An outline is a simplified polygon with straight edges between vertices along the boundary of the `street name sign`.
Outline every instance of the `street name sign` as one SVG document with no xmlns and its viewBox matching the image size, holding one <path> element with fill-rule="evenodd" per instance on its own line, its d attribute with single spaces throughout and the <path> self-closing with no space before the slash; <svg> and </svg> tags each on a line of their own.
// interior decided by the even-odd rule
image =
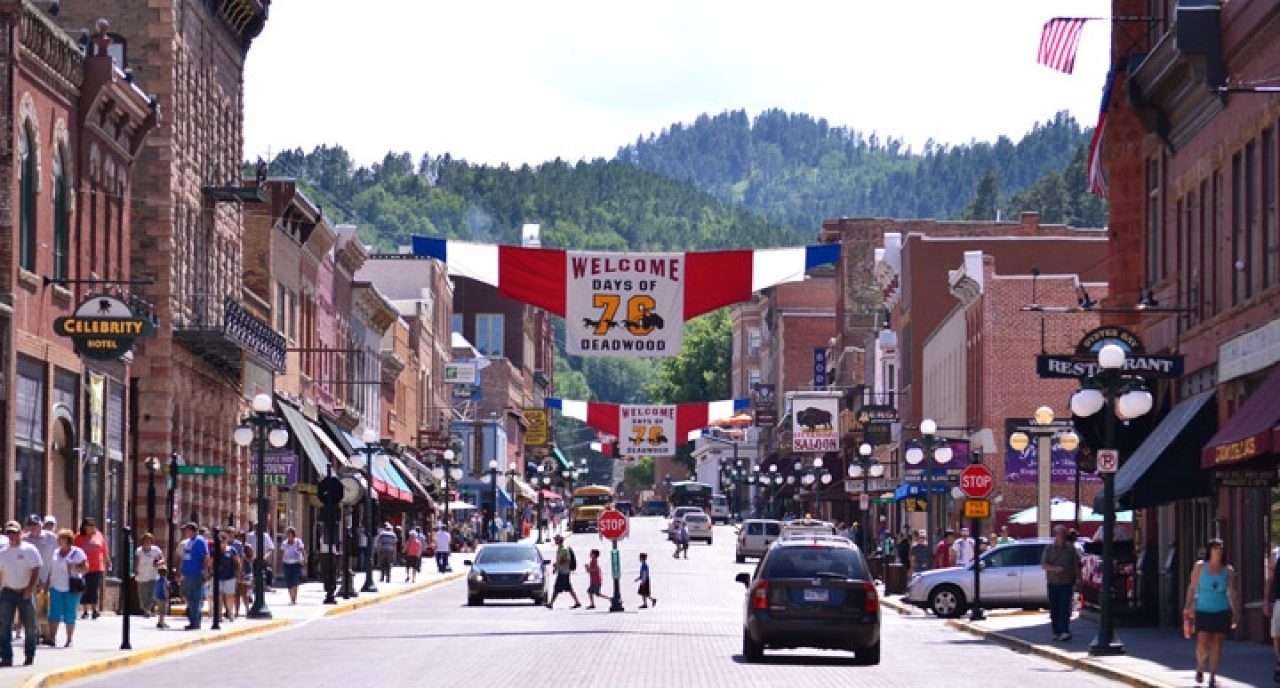
<svg viewBox="0 0 1280 688">
<path fill-rule="evenodd" d="M 991 494 L 994 484 L 994 477 L 989 468 L 980 464 L 969 464 L 960 474 L 959 485 L 965 495 L 971 499 L 984 499 Z"/>
<path fill-rule="evenodd" d="M 614 509 L 610 509 L 603 512 L 599 517 L 597 523 L 597 531 L 600 536 L 606 539 L 615 541 L 626 536 L 629 529 L 629 523 L 626 515 L 619 511 Z"/>
<path fill-rule="evenodd" d="M 225 475 L 226 471 L 225 466 L 201 465 L 181 465 L 177 467 L 177 474 L 182 475 L 209 476 L 220 476 Z"/>
<path fill-rule="evenodd" d="M 964 517 L 971 519 L 986 519 L 990 517 L 990 501 L 986 499 L 969 499 L 964 502 Z"/>
</svg>

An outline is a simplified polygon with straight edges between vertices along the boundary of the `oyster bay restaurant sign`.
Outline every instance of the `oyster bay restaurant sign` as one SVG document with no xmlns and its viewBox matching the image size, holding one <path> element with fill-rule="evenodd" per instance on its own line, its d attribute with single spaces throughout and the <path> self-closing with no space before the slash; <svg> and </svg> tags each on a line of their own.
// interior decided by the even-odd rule
<svg viewBox="0 0 1280 688">
<path fill-rule="evenodd" d="M 76 351 L 85 357 L 102 360 L 114 360 L 132 350 L 135 340 L 153 334 L 156 327 L 150 318 L 137 315 L 124 301 L 112 296 L 101 295 L 89 297 L 78 306 L 74 315 L 57 318 L 54 323 L 55 333 L 72 339 Z"/>
<path fill-rule="evenodd" d="M 1183 357 L 1179 355 L 1155 355 L 1145 353 L 1141 340 L 1127 330 L 1118 327 L 1104 326 L 1087 332 L 1078 343 L 1074 354 L 1064 355 L 1040 354 L 1037 358 L 1037 371 L 1040 378 L 1079 378 L 1092 377 L 1100 372 L 1097 356 L 1100 349 L 1107 344 L 1115 344 L 1125 351 L 1126 357 L 1123 372 L 1147 378 L 1179 378 L 1183 371 Z"/>
</svg>

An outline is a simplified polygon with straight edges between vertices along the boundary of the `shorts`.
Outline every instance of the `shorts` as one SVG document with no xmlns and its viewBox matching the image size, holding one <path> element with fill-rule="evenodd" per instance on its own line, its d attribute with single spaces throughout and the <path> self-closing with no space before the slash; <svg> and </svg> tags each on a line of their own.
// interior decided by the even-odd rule
<svg viewBox="0 0 1280 688">
<path fill-rule="evenodd" d="M 283 566 L 286 584 L 286 588 L 294 588 L 299 586 L 302 578 L 302 563 L 285 563 Z"/>
<path fill-rule="evenodd" d="M 640 584 L 638 591 L 638 595 L 642 597 L 651 597 L 651 590 L 649 581 L 645 581 Z"/>
<path fill-rule="evenodd" d="M 561 573 L 556 575 L 553 592 L 557 593 L 562 592 L 573 592 L 569 573 Z"/>
<path fill-rule="evenodd" d="M 602 585 L 599 583 L 590 583 L 587 589 L 587 593 L 590 595 L 601 595 L 601 589 Z"/>
<path fill-rule="evenodd" d="M 236 595 L 237 580 L 233 579 L 223 579 L 218 582 L 219 591 L 225 595 Z"/>
<path fill-rule="evenodd" d="M 417 572 L 421 570 L 421 557 L 414 555 L 406 555 L 406 568 Z"/>
<path fill-rule="evenodd" d="M 1273 606 L 1270 623 L 1271 635 L 1273 638 L 1280 637 L 1280 610 L 1280 600 L 1272 602 Z"/>
<path fill-rule="evenodd" d="M 1228 610 L 1217 612 L 1206 612 L 1197 610 L 1194 614 L 1196 632 L 1213 633 L 1228 633 L 1231 629 L 1232 612 Z"/>
<path fill-rule="evenodd" d="M 86 588 L 80 599 L 80 604 L 89 605 L 97 605 L 99 602 L 99 592 L 101 588 L 104 575 L 104 572 L 88 572 L 84 574 Z"/>
<path fill-rule="evenodd" d="M 61 591 L 54 589 L 50 589 L 49 594 L 50 601 L 47 616 L 49 623 L 58 622 L 63 623 L 69 626 L 74 626 L 76 622 L 77 608 L 81 600 L 81 594 L 67 591 Z"/>
</svg>

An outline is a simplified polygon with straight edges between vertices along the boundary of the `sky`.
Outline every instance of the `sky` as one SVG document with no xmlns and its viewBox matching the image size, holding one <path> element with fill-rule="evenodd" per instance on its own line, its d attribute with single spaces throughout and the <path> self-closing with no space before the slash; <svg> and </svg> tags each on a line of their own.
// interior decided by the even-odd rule
<svg viewBox="0 0 1280 688">
<path fill-rule="evenodd" d="M 1108 0 L 853 0 L 772 2 L 704 0 L 552 0 L 538 3 L 490 0 L 274 0 L 266 27 L 251 47 L 245 68 L 246 158 L 266 157 L 285 148 L 342 145 L 360 165 L 379 161 L 389 151 L 451 156 L 479 163 L 538 164 L 558 157 L 570 161 L 614 156 L 620 146 L 703 114 L 744 108 L 751 116 L 770 108 L 806 113 L 839 126 L 901 138 L 918 151 L 927 139 L 953 144 L 1008 135 L 1015 139 L 1063 109 L 1087 127 L 1095 124 L 1108 60 L 1110 22 L 1088 22 L 1072 76 L 1035 63 L 1042 24 L 1054 16 L 1108 16 Z"/>
</svg>

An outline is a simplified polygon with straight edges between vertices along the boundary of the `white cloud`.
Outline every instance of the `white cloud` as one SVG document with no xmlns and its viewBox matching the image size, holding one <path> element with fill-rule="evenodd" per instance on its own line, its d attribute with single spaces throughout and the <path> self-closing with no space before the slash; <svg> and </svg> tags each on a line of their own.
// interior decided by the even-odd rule
<svg viewBox="0 0 1280 688">
<path fill-rule="evenodd" d="M 826 118 L 831 124 L 902 137 L 918 148 L 928 137 L 947 144 L 1019 135 L 1065 108 L 1085 124 L 1095 121 L 1109 50 L 1109 21 L 1091 22 L 1085 31 L 1074 76 L 1063 75 L 1034 63 L 1041 25 L 1052 15 L 1103 16 L 1110 10 L 1106 0 L 1004 0 L 887 2 L 794 0 L 789 3 L 660 0 L 603 3 L 568 0 L 549 3 L 380 0 L 358 6 L 336 0 L 276 0 L 267 27 L 249 52 L 246 74 L 246 156 L 289 148 L 341 143 L 362 164 L 376 160 L 389 150 L 452 155 L 479 162 L 538 163 L 558 156 L 570 160 L 612 155 L 620 145 L 702 113 L 744 108 L 752 115 L 771 107 Z"/>
</svg>

